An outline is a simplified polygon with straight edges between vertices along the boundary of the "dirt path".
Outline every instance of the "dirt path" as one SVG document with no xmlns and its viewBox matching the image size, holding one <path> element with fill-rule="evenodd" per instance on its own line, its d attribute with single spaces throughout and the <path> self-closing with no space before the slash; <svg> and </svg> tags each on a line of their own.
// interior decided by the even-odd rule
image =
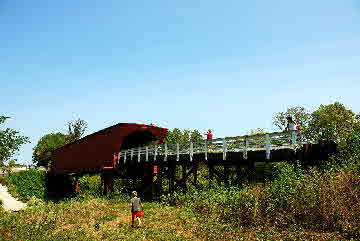
<svg viewBox="0 0 360 241">
<path fill-rule="evenodd" d="M 2 205 L 5 211 L 18 211 L 26 208 L 26 204 L 23 203 L 14 198 L 8 193 L 7 188 L 6 186 L 0 185 L 0 200 L 2 200 Z"/>
</svg>

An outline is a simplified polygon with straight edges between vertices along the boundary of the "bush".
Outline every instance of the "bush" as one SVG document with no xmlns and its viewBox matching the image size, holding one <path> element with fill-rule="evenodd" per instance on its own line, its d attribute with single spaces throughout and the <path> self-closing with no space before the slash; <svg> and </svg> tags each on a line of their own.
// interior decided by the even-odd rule
<svg viewBox="0 0 360 241">
<path fill-rule="evenodd" d="M 100 197 L 102 194 L 101 178 L 100 175 L 85 175 L 81 177 L 80 177 L 78 182 L 79 186 L 79 188 L 78 195 L 83 196 L 87 196 Z"/>
<path fill-rule="evenodd" d="M 237 187 L 226 188 L 222 186 L 213 186 L 212 188 L 204 189 L 200 191 L 193 190 L 187 193 L 175 193 L 172 195 L 163 196 L 163 200 L 173 205 L 184 206 L 190 209 L 196 214 L 201 214 L 202 218 L 204 216 L 218 221 L 238 226 L 252 226 L 263 221 L 260 217 L 264 212 L 264 193 L 260 187 L 246 187 L 242 189 L 236 188 Z"/>
<path fill-rule="evenodd" d="M 8 184 L 6 178 L 0 176 L 0 183 L 1 185 L 5 185 L 6 186 Z"/>
<path fill-rule="evenodd" d="M 15 197 L 18 197 L 22 201 L 27 201 L 31 197 L 35 197 L 41 199 L 45 199 L 45 172 L 38 170 L 27 170 L 25 171 L 17 172 L 7 177 L 8 187 L 9 192 Z"/>
<path fill-rule="evenodd" d="M 304 176 L 303 171 L 298 163 L 294 164 L 285 163 L 281 163 L 277 168 L 275 172 L 275 178 L 269 187 L 266 191 L 269 196 L 270 200 L 270 209 L 286 207 L 288 204 L 290 199 L 295 195 L 297 195 L 296 185 L 300 182 Z"/>
<path fill-rule="evenodd" d="M 168 195 L 163 197 L 165 201 L 173 205 L 188 207 L 194 214 L 201 214 L 201 219 L 224 223 L 239 227 L 259 226 L 274 226 L 278 228 L 303 229 L 330 231 L 340 231 L 355 235 L 360 228 L 357 221 L 359 210 L 358 201 L 360 197 L 360 181 L 357 174 L 351 169 L 343 167 L 343 168 L 322 170 L 314 168 L 306 172 L 297 164 L 282 163 L 278 166 L 275 178 L 271 183 L 262 186 L 250 185 L 241 188 L 228 188 L 217 186 L 199 191 L 194 189 L 187 193 L 176 193 L 172 196 Z"/>
</svg>

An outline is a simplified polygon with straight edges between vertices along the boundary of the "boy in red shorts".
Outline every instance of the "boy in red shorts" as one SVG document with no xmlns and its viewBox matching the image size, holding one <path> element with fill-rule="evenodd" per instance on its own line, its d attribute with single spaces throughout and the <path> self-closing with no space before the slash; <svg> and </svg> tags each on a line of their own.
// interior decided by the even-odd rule
<svg viewBox="0 0 360 241">
<path fill-rule="evenodd" d="M 138 221 L 138 225 L 140 228 L 141 224 L 141 219 L 140 219 L 142 215 L 143 210 L 143 206 L 140 199 L 137 196 L 137 192 L 135 191 L 132 192 L 131 205 L 130 203 L 131 209 L 132 223 L 132 227 L 134 227 L 134 223 L 135 217 Z"/>
</svg>

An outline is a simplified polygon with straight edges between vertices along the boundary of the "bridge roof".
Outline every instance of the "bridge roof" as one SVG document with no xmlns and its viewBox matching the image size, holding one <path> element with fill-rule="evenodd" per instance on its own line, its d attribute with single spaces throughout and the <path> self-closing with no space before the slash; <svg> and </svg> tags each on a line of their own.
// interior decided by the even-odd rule
<svg viewBox="0 0 360 241">
<path fill-rule="evenodd" d="M 88 135 L 76 141 L 61 147 L 53 151 L 52 158 L 54 162 L 51 169 L 56 172 L 75 172 L 78 170 L 86 168 L 100 169 L 109 164 L 106 162 L 112 162 L 114 153 L 120 152 L 124 143 L 124 139 L 131 134 L 144 131 L 148 131 L 162 144 L 165 136 L 168 129 L 150 125 L 131 123 L 118 123 L 118 124 L 111 126 Z"/>
</svg>

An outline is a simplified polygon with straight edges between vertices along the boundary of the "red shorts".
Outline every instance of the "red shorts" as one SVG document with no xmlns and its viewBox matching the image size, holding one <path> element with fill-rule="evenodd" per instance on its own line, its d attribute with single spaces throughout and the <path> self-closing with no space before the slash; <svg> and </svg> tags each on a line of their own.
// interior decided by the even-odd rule
<svg viewBox="0 0 360 241">
<path fill-rule="evenodd" d="M 131 214 L 133 219 L 139 217 L 139 219 L 142 215 L 142 211 L 131 211 Z"/>
</svg>

